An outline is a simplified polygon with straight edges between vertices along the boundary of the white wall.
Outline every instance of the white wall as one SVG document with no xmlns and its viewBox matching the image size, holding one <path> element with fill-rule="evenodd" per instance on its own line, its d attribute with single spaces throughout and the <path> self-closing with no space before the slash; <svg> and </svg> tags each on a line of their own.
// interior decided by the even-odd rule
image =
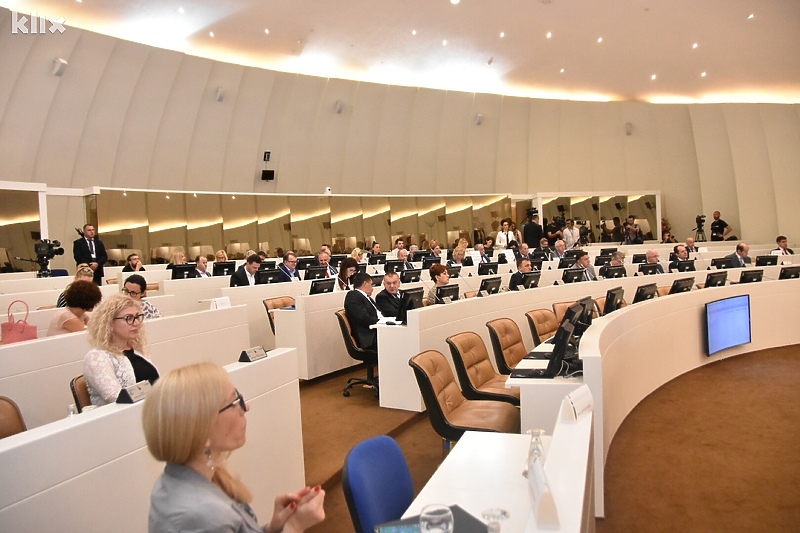
<svg viewBox="0 0 800 533">
<path fill-rule="evenodd" d="M 116 187 L 320 194 L 328 184 L 338 193 L 379 194 L 534 193 L 540 191 L 662 190 L 665 210 L 678 237 L 687 236 L 697 214 L 720 210 L 739 236 L 754 242 L 770 242 L 778 232 L 791 235 L 800 219 L 792 204 L 800 197 L 800 106 L 745 104 L 709 105 L 658 105 L 636 102 L 597 103 L 541 100 L 380 85 L 275 72 L 211 61 L 69 28 L 63 34 L 23 35 L 0 31 L 0 180 L 47 183 L 51 187 L 111 186 Z M 270 150 L 277 179 L 273 183 L 259 180 L 263 151 Z M 49 73 L 53 57 L 65 57 L 70 64 L 61 78 Z M 10 12 L 0 9 L 0 27 L 10 26 Z M 224 102 L 215 101 L 216 87 L 226 89 Z M 335 113 L 336 100 L 344 103 L 343 114 Z M 484 115 L 481 127 L 474 124 L 476 113 Z M 627 122 L 632 123 L 633 135 L 624 135 Z"/>
</svg>

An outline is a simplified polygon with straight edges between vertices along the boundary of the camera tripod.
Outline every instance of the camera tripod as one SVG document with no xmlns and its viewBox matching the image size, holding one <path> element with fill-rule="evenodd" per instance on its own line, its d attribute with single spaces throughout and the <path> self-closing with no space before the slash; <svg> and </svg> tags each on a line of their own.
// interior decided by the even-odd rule
<svg viewBox="0 0 800 533">
<path fill-rule="evenodd" d="M 705 242 L 707 241 L 705 233 L 703 228 L 701 226 L 700 228 L 696 228 L 695 235 L 695 242 Z"/>
</svg>

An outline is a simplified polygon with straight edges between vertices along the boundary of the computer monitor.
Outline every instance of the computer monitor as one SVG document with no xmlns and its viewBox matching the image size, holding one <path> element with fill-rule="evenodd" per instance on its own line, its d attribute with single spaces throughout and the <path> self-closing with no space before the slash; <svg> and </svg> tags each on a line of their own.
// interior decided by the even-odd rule
<svg viewBox="0 0 800 533">
<path fill-rule="evenodd" d="M 584 276 L 584 269 L 580 268 L 575 269 L 566 269 L 563 271 L 562 278 L 563 283 L 567 284 L 570 283 L 574 283 L 582 281 Z"/>
<path fill-rule="evenodd" d="M 683 278 L 674 280 L 670 289 L 669 293 L 670 295 L 675 294 L 691 291 L 694 284 L 694 280 L 693 276 L 688 278 Z"/>
<path fill-rule="evenodd" d="M 236 266 L 235 261 L 223 261 L 221 262 L 214 262 L 212 268 L 212 276 L 228 276 L 232 275 L 235 270 Z"/>
<path fill-rule="evenodd" d="M 687 272 L 696 271 L 695 264 L 694 260 L 682 260 L 678 261 L 675 270 L 679 272 Z"/>
<path fill-rule="evenodd" d="M 328 277 L 327 276 L 327 268 L 319 266 L 309 266 L 305 271 L 304 280 L 314 280 Z"/>
<path fill-rule="evenodd" d="M 448 261 L 453 259 L 453 249 L 449 249 L 449 247 L 446 251 L 446 258 Z"/>
<path fill-rule="evenodd" d="M 330 262 L 329 260 L 330 265 L 331 265 L 337 268 L 341 261 L 348 257 L 346 254 L 335 254 L 330 256 Z"/>
<path fill-rule="evenodd" d="M 459 287 L 456 283 L 435 288 L 436 292 L 437 303 L 446 303 L 450 301 L 454 301 L 458 300 L 459 296 Z"/>
<path fill-rule="evenodd" d="M 574 329 L 573 336 L 578 337 L 579 338 L 591 325 L 596 304 L 593 298 L 589 296 L 577 300 L 574 305 L 580 306 L 580 310 L 572 322 Z"/>
<path fill-rule="evenodd" d="M 419 269 L 414 269 L 410 270 L 405 270 L 400 272 L 400 277 L 401 283 L 407 283 L 416 282 L 420 280 L 421 270 Z"/>
<path fill-rule="evenodd" d="M 783 266 L 780 271 L 779 278 L 780 280 L 791 279 L 795 279 L 800 277 L 800 265 L 794 265 L 792 266 Z"/>
<path fill-rule="evenodd" d="M 627 273 L 626 269 L 624 265 L 613 265 L 606 268 L 604 272 L 604 279 L 617 278 L 627 277 Z"/>
<path fill-rule="evenodd" d="M 605 265 L 610 262 L 612 256 L 608 255 L 598 255 L 597 257 L 596 255 L 594 262 L 594 266 L 601 266 Z"/>
<path fill-rule="evenodd" d="M 460 275 L 461 266 L 459 265 L 457 266 L 448 266 L 447 269 L 450 278 L 458 278 Z"/>
<path fill-rule="evenodd" d="M 309 268 L 307 267 L 314 266 L 318 266 L 318 258 L 311 256 L 313 257 L 297 257 L 298 262 L 295 269 L 301 270 L 305 270 Z"/>
<path fill-rule="evenodd" d="M 507 257 L 505 253 L 499 253 L 497 258 L 498 260 L 498 264 L 507 264 L 508 262 Z"/>
<path fill-rule="evenodd" d="M 540 282 L 541 272 L 529 272 L 523 274 L 523 279 L 522 283 L 519 287 L 524 287 L 524 289 L 536 288 Z"/>
<path fill-rule="evenodd" d="M 778 255 L 762 255 L 756 257 L 756 261 L 755 266 L 761 267 L 768 266 L 776 266 L 778 263 Z"/>
<path fill-rule="evenodd" d="M 171 280 L 186 279 L 196 278 L 196 267 L 195 263 L 189 263 L 187 264 L 173 265 L 172 269 Z"/>
<path fill-rule="evenodd" d="M 256 285 L 267 284 L 279 283 L 281 280 L 281 271 L 278 269 L 274 269 L 272 270 L 260 270 L 256 272 L 255 277 L 255 281 Z"/>
<path fill-rule="evenodd" d="M 502 281 L 502 277 L 494 277 L 492 278 L 488 278 L 481 280 L 479 291 L 479 296 L 481 296 L 485 294 L 489 295 L 498 294 Z"/>
<path fill-rule="evenodd" d="M 643 285 L 638 287 L 635 294 L 633 302 L 634 304 L 655 298 L 658 294 L 657 284 L 653 283 L 651 284 Z"/>
<path fill-rule="evenodd" d="M 374 287 L 378 287 L 382 285 L 383 283 L 384 275 L 382 274 L 373 274 L 375 275 L 371 275 L 373 288 Z"/>
<path fill-rule="evenodd" d="M 333 292 L 336 279 L 334 278 L 327 278 L 325 279 L 315 279 L 312 281 L 309 293 L 311 295 L 323 294 Z"/>
<path fill-rule="evenodd" d="M 533 259 L 536 260 L 547 260 L 549 259 L 549 255 L 547 252 L 541 251 L 534 251 L 532 254 Z"/>
<path fill-rule="evenodd" d="M 262 260 L 262 261 L 259 266 L 259 270 L 271 270 L 277 268 L 276 263 L 276 261 L 272 261 Z"/>
<path fill-rule="evenodd" d="M 763 270 L 743 270 L 740 275 L 739 283 L 746 283 L 761 282 L 763 275 Z"/>
<path fill-rule="evenodd" d="M 710 267 L 713 267 L 719 269 L 724 269 L 730 267 L 730 259 L 726 257 L 716 258 L 711 259 Z"/>
<path fill-rule="evenodd" d="M 568 258 L 577 257 L 578 253 L 582 250 L 576 249 L 569 249 L 565 251 L 564 256 Z"/>
<path fill-rule="evenodd" d="M 558 269 L 568 269 L 572 267 L 575 263 L 577 258 L 573 257 L 564 257 L 562 258 L 561 258 L 558 265 Z"/>
<path fill-rule="evenodd" d="M 492 275 L 496 274 L 499 270 L 499 264 L 495 262 L 488 263 L 483 263 L 479 264 L 478 269 L 478 275 L 482 276 L 485 275 Z"/>
<path fill-rule="evenodd" d="M 717 287 L 724 286 L 726 282 L 727 278 L 728 272 L 723 270 L 724 271 L 716 271 L 708 273 L 706 278 L 705 285 L 706 288 L 711 287 Z"/>
<path fill-rule="evenodd" d="M 669 260 L 670 262 L 678 260 L 677 259 L 677 255 L 674 253 L 676 252 L 670 252 L 669 256 Z"/>
<path fill-rule="evenodd" d="M 711 302 L 707 302 L 705 306 L 706 346 L 706 351 L 709 356 L 725 349 L 749 343 L 751 342 L 750 302 L 749 295 L 741 295 Z"/>
<path fill-rule="evenodd" d="M 417 262 L 422 261 L 424 257 L 426 257 L 432 255 L 432 252 L 428 250 L 418 250 L 414 252 L 413 251 L 413 255 L 411 259 L 412 261 Z"/>
<path fill-rule="evenodd" d="M 357 265 L 357 269 L 356 273 L 367 273 L 367 264 L 365 263 L 360 263 Z"/>
<path fill-rule="evenodd" d="M 633 254 L 632 258 L 632 262 L 633 264 L 644 263 L 646 262 L 646 254 L 640 254 L 642 253 L 638 254 Z"/>
<path fill-rule="evenodd" d="M 554 347 L 553 351 L 550 355 L 548 365 L 544 371 L 537 369 L 516 369 L 512 370 L 510 377 L 514 378 L 518 377 L 523 378 L 554 378 L 568 370 L 569 366 L 564 361 L 565 355 L 573 335 L 574 326 L 570 323 L 566 322 L 559 327 L 554 338 Z"/>
<path fill-rule="evenodd" d="M 370 255 L 369 260 L 368 259 L 370 265 L 382 264 L 386 262 L 386 256 L 385 252 L 380 254 L 376 254 Z"/>
<path fill-rule="evenodd" d="M 652 275 L 661 273 L 660 264 L 656 263 L 643 263 L 639 265 L 639 273 L 643 275 Z"/>
<path fill-rule="evenodd" d="M 534 270 L 542 270 L 543 259 L 531 259 L 531 265 Z"/>
<path fill-rule="evenodd" d="M 395 272 L 399 272 L 403 270 L 404 264 L 404 260 L 387 260 L 384 265 L 384 273 Z"/>
<path fill-rule="evenodd" d="M 441 263 L 441 258 L 437 256 L 427 256 L 422 259 L 422 269 L 427 270 L 434 264 Z"/>
<path fill-rule="evenodd" d="M 607 255 L 609 256 L 616 252 L 617 252 L 618 248 L 614 247 L 616 248 L 601 248 L 600 253 L 600 255 Z"/>
<path fill-rule="evenodd" d="M 407 321 L 407 311 L 414 309 L 419 309 L 423 307 L 424 292 L 424 288 L 419 287 L 400 291 L 401 297 L 396 321 L 406 325 Z M 411 271 L 403 271 L 407 273 Z"/>
<path fill-rule="evenodd" d="M 623 302 L 624 290 L 622 286 L 610 289 L 606 292 L 606 298 L 603 311 L 604 316 L 621 308 Z"/>
</svg>

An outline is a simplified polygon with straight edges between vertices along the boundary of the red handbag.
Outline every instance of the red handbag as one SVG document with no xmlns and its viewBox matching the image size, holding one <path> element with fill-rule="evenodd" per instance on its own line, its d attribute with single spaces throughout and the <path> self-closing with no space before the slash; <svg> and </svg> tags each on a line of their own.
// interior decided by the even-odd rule
<svg viewBox="0 0 800 533">
<path fill-rule="evenodd" d="M 35 325 L 31 325 L 27 323 L 29 312 L 29 308 L 27 303 L 21 300 L 14 300 L 9 305 L 7 314 L 8 318 L 7 322 L 0 324 L 0 330 L 2 333 L 2 337 L 0 337 L 0 344 L 4 345 L 29 340 L 37 339 L 37 329 Z M 11 309 L 15 303 L 21 303 L 25 305 L 26 309 L 26 315 L 23 320 L 15 321 Z"/>
</svg>

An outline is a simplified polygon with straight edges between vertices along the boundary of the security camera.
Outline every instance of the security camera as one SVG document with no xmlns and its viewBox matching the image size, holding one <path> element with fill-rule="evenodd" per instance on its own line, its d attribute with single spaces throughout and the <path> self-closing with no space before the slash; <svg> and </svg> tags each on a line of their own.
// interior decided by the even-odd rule
<svg viewBox="0 0 800 533">
<path fill-rule="evenodd" d="M 330 186 L 329 186 L 325 188 L 325 190 L 324 194 L 329 195 L 333 194 L 332 193 L 332 190 Z"/>
</svg>

